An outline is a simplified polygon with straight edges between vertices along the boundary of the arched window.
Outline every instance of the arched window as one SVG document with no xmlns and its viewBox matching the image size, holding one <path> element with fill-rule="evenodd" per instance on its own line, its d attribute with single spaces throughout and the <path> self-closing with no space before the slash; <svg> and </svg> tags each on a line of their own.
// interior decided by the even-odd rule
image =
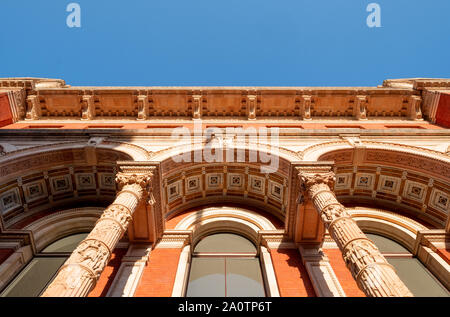
<svg viewBox="0 0 450 317">
<path fill-rule="evenodd" d="M 400 278 L 414 295 L 418 297 L 435 297 L 450 296 L 450 294 L 447 290 L 431 273 L 427 268 L 404 247 L 398 243 L 386 237 L 376 234 L 366 233 L 366 236 L 374 242 L 388 262 L 395 267 L 397 273 Z"/>
<path fill-rule="evenodd" d="M 210 235 L 204 238 L 195 246 L 191 266 L 186 296 L 191 297 L 205 296 L 206 297 L 265 297 L 265 292 L 260 263 L 255 245 L 244 237 L 235 234 L 223 233 Z"/>
<path fill-rule="evenodd" d="M 61 267 L 78 245 L 89 233 L 81 233 L 68 236 L 52 243 L 45 248 L 32 259 L 28 265 L 26 265 L 7 287 L 0 293 L 0 297 L 37 297 L 45 290 L 48 284 L 52 281 L 60 267 Z"/>
</svg>

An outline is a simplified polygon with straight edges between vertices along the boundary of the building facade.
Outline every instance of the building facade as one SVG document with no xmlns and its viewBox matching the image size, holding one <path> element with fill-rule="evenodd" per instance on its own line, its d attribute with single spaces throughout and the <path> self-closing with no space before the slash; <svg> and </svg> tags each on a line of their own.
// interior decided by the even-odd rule
<svg viewBox="0 0 450 317">
<path fill-rule="evenodd" d="M 62 80 L 31 78 L 4 78 L 0 83 L 0 296 L 149 296 L 264 296 L 277 297 L 350 296 L 393 297 L 450 296 L 450 79 L 409 79 L 387 80 L 379 87 L 71 87 Z"/>
</svg>

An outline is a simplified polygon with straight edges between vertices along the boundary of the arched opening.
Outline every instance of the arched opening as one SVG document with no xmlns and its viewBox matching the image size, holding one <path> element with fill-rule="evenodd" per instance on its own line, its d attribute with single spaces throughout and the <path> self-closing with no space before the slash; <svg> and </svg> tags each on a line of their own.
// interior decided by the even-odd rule
<svg viewBox="0 0 450 317">
<path fill-rule="evenodd" d="M 256 246 L 249 240 L 235 233 L 216 233 L 205 237 L 198 242 L 195 247 L 193 252 L 186 296 L 191 297 L 262 297 L 266 296 L 261 267 Z"/>
<path fill-rule="evenodd" d="M 411 254 L 409 250 L 399 243 L 391 239 L 379 234 L 370 233 L 366 232 L 366 236 L 374 242 L 387 261 L 396 269 L 397 273 L 400 278 L 414 295 L 418 297 L 446 297 L 450 296 L 450 293 L 426 267 L 415 257 Z"/>
<path fill-rule="evenodd" d="M 77 233 L 62 238 L 48 245 L 37 254 L 35 256 L 16 276 L 5 288 L 0 294 L 0 297 L 38 297 L 46 288 L 53 279 L 61 266 L 62 266 L 81 241 L 87 237 L 88 233 Z"/>
<path fill-rule="evenodd" d="M 395 210 L 396 213 L 408 216 L 431 228 L 444 228 L 450 208 L 450 193 L 449 189 L 450 161 L 447 155 L 439 152 L 410 146 L 363 140 L 358 147 L 354 147 L 345 142 L 341 142 L 316 145 L 305 150 L 305 159 L 323 161 L 334 161 L 336 178 L 334 190 L 339 201 L 347 207 L 361 206 Z"/>
</svg>

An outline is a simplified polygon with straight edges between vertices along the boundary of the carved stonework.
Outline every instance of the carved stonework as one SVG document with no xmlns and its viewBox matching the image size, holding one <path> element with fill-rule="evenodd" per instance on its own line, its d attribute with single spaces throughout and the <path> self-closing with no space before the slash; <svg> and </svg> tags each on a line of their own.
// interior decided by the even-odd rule
<svg viewBox="0 0 450 317">
<path fill-rule="evenodd" d="M 148 188 L 151 181 L 151 173 L 143 175 L 119 173 L 117 176 L 117 181 L 122 189 L 118 194 L 114 202 L 105 210 L 92 231 L 85 240 L 83 240 L 59 271 L 54 281 L 51 283 L 42 296 L 47 297 L 62 297 L 87 296 L 94 287 L 100 275 L 106 266 L 116 245 L 127 229 L 129 224 L 132 220 L 132 216 L 140 202 L 147 195 L 144 195 Z"/>
<path fill-rule="evenodd" d="M 146 190 L 150 186 L 152 175 L 151 173 L 143 174 L 144 175 L 136 174 L 131 174 L 118 172 L 116 176 L 116 182 L 118 185 L 120 191 L 126 185 L 131 185 L 136 184 L 142 187 L 142 189 Z"/>
<path fill-rule="evenodd" d="M 360 229 L 342 204 L 339 203 L 331 189 L 334 184 L 334 174 L 330 168 L 327 170 L 322 170 L 318 173 L 306 169 L 298 168 L 299 172 L 299 176 L 304 197 L 312 200 L 313 205 L 321 217 L 330 234 L 333 238 L 341 251 L 345 262 L 359 286 L 367 296 L 376 297 L 381 297 L 392 296 L 397 297 L 412 296 L 412 295 L 397 275 L 394 268 L 387 262 L 373 242 L 368 239 Z"/>
<path fill-rule="evenodd" d="M 412 120 L 418 120 L 422 119 L 422 111 L 421 109 L 422 99 L 420 96 L 412 95 L 410 98 L 408 111 L 409 113 L 409 118 Z"/>
<path fill-rule="evenodd" d="M 200 95 L 193 95 L 193 119 L 201 119 L 202 115 L 202 107 L 203 109 L 202 100 L 202 96 Z"/>
<path fill-rule="evenodd" d="M 342 205 L 332 205 L 326 207 L 322 210 L 321 217 L 323 222 L 327 224 L 329 224 L 334 220 L 340 217 L 350 217 L 350 216 Z"/>
<path fill-rule="evenodd" d="M 303 120 L 310 120 L 311 118 L 311 110 L 312 96 L 308 95 L 303 95 L 302 99 L 303 99 L 301 110 Z"/>
<path fill-rule="evenodd" d="M 248 118 L 249 120 L 253 120 L 256 119 L 257 101 L 257 96 L 255 95 L 248 95 L 247 98 L 247 106 Z"/>
<path fill-rule="evenodd" d="M 137 120 L 147 120 L 148 118 L 149 112 L 149 108 L 148 97 L 145 95 L 140 95 L 137 97 L 138 111 L 138 116 Z"/>
<path fill-rule="evenodd" d="M 94 96 L 89 95 L 85 95 L 82 97 L 81 110 L 82 115 L 81 118 L 83 120 L 93 120 L 95 117 L 95 113 Z"/>
<path fill-rule="evenodd" d="M 132 216 L 130 213 L 129 209 L 123 206 L 119 205 L 112 205 L 106 209 L 103 214 L 102 213 L 101 219 L 113 219 L 117 221 L 122 227 L 126 228 L 131 220 L 132 220 Z"/>
<path fill-rule="evenodd" d="M 321 173 L 315 174 L 301 173 L 300 176 L 302 186 L 303 190 L 309 189 L 307 190 L 314 192 L 314 190 L 317 190 L 324 185 L 330 187 L 328 188 L 333 188 L 334 186 L 335 180 L 335 176 L 333 172 L 330 172 L 326 173 Z"/>
<path fill-rule="evenodd" d="M 69 260 L 73 262 L 81 265 L 92 270 L 97 279 L 100 275 L 108 261 L 110 256 L 109 250 L 104 244 L 97 240 L 84 240 L 76 249 L 72 254 Z"/>
<path fill-rule="evenodd" d="M 31 120 L 37 120 L 40 118 L 41 114 L 41 107 L 39 99 L 39 97 L 35 95 L 30 95 L 32 96 L 28 96 L 27 101 L 28 106 L 26 115 L 26 119 Z"/>
<path fill-rule="evenodd" d="M 0 157 L 6 155 L 6 151 L 5 151 L 3 146 L 1 144 L 0 147 Z"/>
<path fill-rule="evenodd" d="M 366 120 L 367 118 L 367 96 L 363 95 L 358 95 L 357 97 L 356 95 L 356 100 L 354 112 L 354 115 L 357 120 Z"/>
</svg>

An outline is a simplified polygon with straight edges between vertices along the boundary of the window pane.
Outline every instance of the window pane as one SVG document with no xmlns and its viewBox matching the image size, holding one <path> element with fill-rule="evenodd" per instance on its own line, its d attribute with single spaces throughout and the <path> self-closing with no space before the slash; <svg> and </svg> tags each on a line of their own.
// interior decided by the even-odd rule
<svg viewBox="0 0 450 317">
<path fill-rule="evenodd" d="M 414 295 L 420 297 L 435 297 L 450 296 L 449 292 L 437 281 L 418 259 L 414 258 L 391 258 L 391 257 L 386 260 L 395 267 L 400 278 Z"/>
<path fill-rule="evenodd" d="M 366 233 L 366 236 L 375 243 L 375 244 L 381 252 L 382 253 L 411 253 L 407 249 L 398 243 L 397 242 L 385 237 L 375 234 L 370 234 Z"/>
<path fill-rule="evenodd" d="M 259 259 L 226 258 L 226 297 L 264 297 L 265 295 Z"/>
<path fill-rule="evenodd" d="M 193 258 L 192 261 L 190 274 L 188 287 L 186 296 L 189 297 L 225 297 L 225 258 Z"/>
<path fill-rule="evenodd" d="M 5 290 L 1 295 L 1 297 L 38 297 L 48 283 L 53 277 L 65 261 L 67 257 L 62 257 L 40 258 L 38 257 L 33 259 Z"/>
<path fill-rule="evenodd" d="M 57 252 L 73 252 L 80 242 L 86 238 L 88 234 L 89 233 L 80 233 L 82 234 L 77 234 L 66 237 L 59 240 L 51 244 L 41 251 L 44 253 Z"/>
<path fill-rule="evenodd" d="M 194 252 L 216 252 L 220 253 L 229 252 L 237 252 L 256 253 L 256 248 L 252 242 L 245 238 L 241 236 L 234 234 L 230 234 L 225 233 L 221 234 L 217 234 L 211 235 L 201 240 L 196 246 Z"/>
</svg>

